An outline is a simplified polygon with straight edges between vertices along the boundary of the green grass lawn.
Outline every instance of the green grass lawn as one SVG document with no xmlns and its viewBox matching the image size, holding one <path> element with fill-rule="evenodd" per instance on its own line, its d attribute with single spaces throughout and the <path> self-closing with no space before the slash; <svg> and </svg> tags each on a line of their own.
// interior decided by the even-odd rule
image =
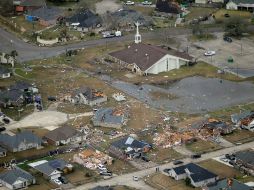
<svg viewBox="0 0 254 190">
<path fill-rule="evenodd" d="M 231 134 L 229 134 L 223 137 L 223 138 L 232 143 L 246 143 L 254 140 L 254 132 L 253 132 L 246 130 L 236 129 L 238 130 L 236 130 Z"/>
<path fill-rule="evenodd" d="M 240 173 L 238 170 L 221 163 L 214 160 L 205 160 L 207 161 L 200 162 L 199 165 L 218 175 L 221 178 L 235 178 L 240 181 L 246 183 L 254 180 L 254 177 L 248 176 L 250 177 L 244 177 L 245 174 Z"/>
<path fill-rule="evenodd" d="M 172 161 L 174 159 L 178 159 L 182 158 L 182 155 L 171 148 L 164 148 L 166 149 L 161 148 L 157 148 L 155 149 L 150 151 L 148 155 L 148 156 L 151 160 L 152 161 L 159 164 Z"/>
<path fill-rule="evenodd" d="M 253 14 L 247 11 L 231 10 L 221 9 L 219 10 L 218 11 L 214 13 L 216 21 L 219 22 L 223 22 L 227 20 L 232 17 L 240 17 L 244 19 L 251 19 L 252 15 Z M 229 14 L 230 17 L 226 17 L 223 15 L 228 14 Z"/>
<path fill-rule="evenodd" d="M 195 153 L 202 153 L 200 154 L 213 151 L 220 149 L 221 147 L 218 145 L 209 141 L 204 141 L 200 139 L 196 140 L 198 141 L 188 144 L 186 144 L 186 148 Z"/>
<path fill-rule="evenodd" d="M 210 14 L 215 12 L 217 10 L 213 8 L 209 8 L 195 7 L 190 7 L 189 9 L 190 13 L 185 16 L 185 20 L 188 21 L 195 19 L 198 19 L 201 15 L 202 17 L 204 16 L 208 16 Z"/>
</svg>

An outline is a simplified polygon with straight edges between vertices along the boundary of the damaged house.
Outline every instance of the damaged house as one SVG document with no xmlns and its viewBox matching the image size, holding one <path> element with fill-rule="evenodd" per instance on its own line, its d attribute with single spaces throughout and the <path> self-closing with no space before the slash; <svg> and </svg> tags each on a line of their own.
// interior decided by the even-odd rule
<svg viewBox="0 0 254 190">
<path fill-rule="evenodd" d="M 98 168 L 96 167 L 100 164 L 112 165 L 113 158 L 102 152 L 97 150 L 89 149 L 87 149 L 79 153 L 74 155 L 73 160 L 73 161 L 78 163 L 89 169 L 94 170 Z"/>
<path fill-rule="evenodd" d="M 109 152 L 113 155 L 121 159 L 131 159 L 133 158 L 142 156 L 142 154 L 148 152 L 152 147 L 150 144 L 144 141 L 140 141 L 135 139 L 134 138 L 129 136 L 130 137 L 125 137 L 112 143 L 109 149 Z"/>
<path fill-rule="evenodd" d="M 231 119 L 234 124 L 236 124 L 236 126 L 252 131 L 254 131 L 254 112 L 252 111 L 247 111 L 239 114 L 235 114 L 231 115 Z"/>
<path fill-rule="evenodd" d="M 103 92 L 89 88 L 90 87 L 84 87 L 79 89 L 78 89 L 72 94 L 70 98 L 68 98 L 71 103 L 78 104 L 84 104 L 86 105 L 93 106 L 107 101 L 107 97 Z"/>
<path fill-rule="evenodd" d="M 128 116 L 126 111 L 121 109 L 113 108 L 101 108 L 95 112 L 95 114 L 92 119 L 93 125 L 96 126 L 114 128 L 120 128 L 124 125 L 126 125 Z"/>
<path fill-rule="evenodd" d="M 66 18 L 66 26 L 71 27 L 72 27 L 78 31 L 85 32 L 87 32 L 95 28 L 101 27 L 102 20 L 101 19 L 98 15 L 94 14 L 91 10 L 83 10 L 68 18 Z"/>
</svg>

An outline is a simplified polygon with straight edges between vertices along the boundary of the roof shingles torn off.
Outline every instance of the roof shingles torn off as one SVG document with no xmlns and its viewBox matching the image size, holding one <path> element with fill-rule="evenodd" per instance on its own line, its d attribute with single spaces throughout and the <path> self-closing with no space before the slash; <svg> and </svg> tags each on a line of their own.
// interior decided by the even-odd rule
<svg viewBox="0 0 254 190">
<path fill-rule="evenodd" d="M 166 55 L 168 54 L 176 57 L 180 57 L 181 58 L 189 61 L 192 60 L 192 57 L 185 53 L 172 50 L 169 51 L 160 47 L 155 46 L 141 43 L 137 44 L 133 44 L 131 45 L 126 49 L 110 53 L 109 55 L 116 58 L 129 64 L 134 64 L 134 63 L 143 71 L 147 70 L 148 69 Z"/>
</svg>

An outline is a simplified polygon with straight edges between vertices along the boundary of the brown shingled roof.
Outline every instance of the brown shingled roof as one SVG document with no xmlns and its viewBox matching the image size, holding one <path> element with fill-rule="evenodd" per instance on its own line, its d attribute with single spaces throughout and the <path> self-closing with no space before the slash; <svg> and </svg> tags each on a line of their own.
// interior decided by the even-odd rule
<svg viewBox="0 0 254 190">
<path fill-rule="evenodd" d="M 133 64 L 134 63 L 143 71 L 147 70 L 149 68 L 158 61 L 166 55 L 168 54 L 174 56 L 179 57 L 183 59 L 190 60 L 192 59 L 192 57 L 185 53 L 180 52 L 173 50 L 167 51 L 167 50 L 157 46 L 140 43 L 138 44 L 133 44 L 131 45 L 127 48 L 126 49 L 110 53 L 109 55 L 110 55 L 129 64 Z"/>
<path fill-rule="evenodd" d="M 52 131 L 49 132 L 44 136 L 48 139 L 50 139 L 56 142 L 56 141 L 67 140 L 67 139 L 72 137 L 78 134 L 82 134 L 81 133 L 72 127 L 66 126 L 62 126 L 64 127 L 60 127 Z"/>
</svg>

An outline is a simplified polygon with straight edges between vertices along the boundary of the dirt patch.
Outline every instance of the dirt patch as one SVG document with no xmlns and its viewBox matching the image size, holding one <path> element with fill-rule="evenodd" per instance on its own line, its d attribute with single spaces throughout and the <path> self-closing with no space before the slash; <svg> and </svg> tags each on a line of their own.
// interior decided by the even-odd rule
<svg viewBox="0 0 254 190">
<path fill-rule="evenodd" d="M 122 5 L 116 2 L 116 0 L 103 0 L 103 1 L 96 3 L 95 8 L 96 6 L 96 13 L 100 14 L 100 15 L 104 14 L 108 12 L 114 12 L 122 8 Z"/>
</svg>

